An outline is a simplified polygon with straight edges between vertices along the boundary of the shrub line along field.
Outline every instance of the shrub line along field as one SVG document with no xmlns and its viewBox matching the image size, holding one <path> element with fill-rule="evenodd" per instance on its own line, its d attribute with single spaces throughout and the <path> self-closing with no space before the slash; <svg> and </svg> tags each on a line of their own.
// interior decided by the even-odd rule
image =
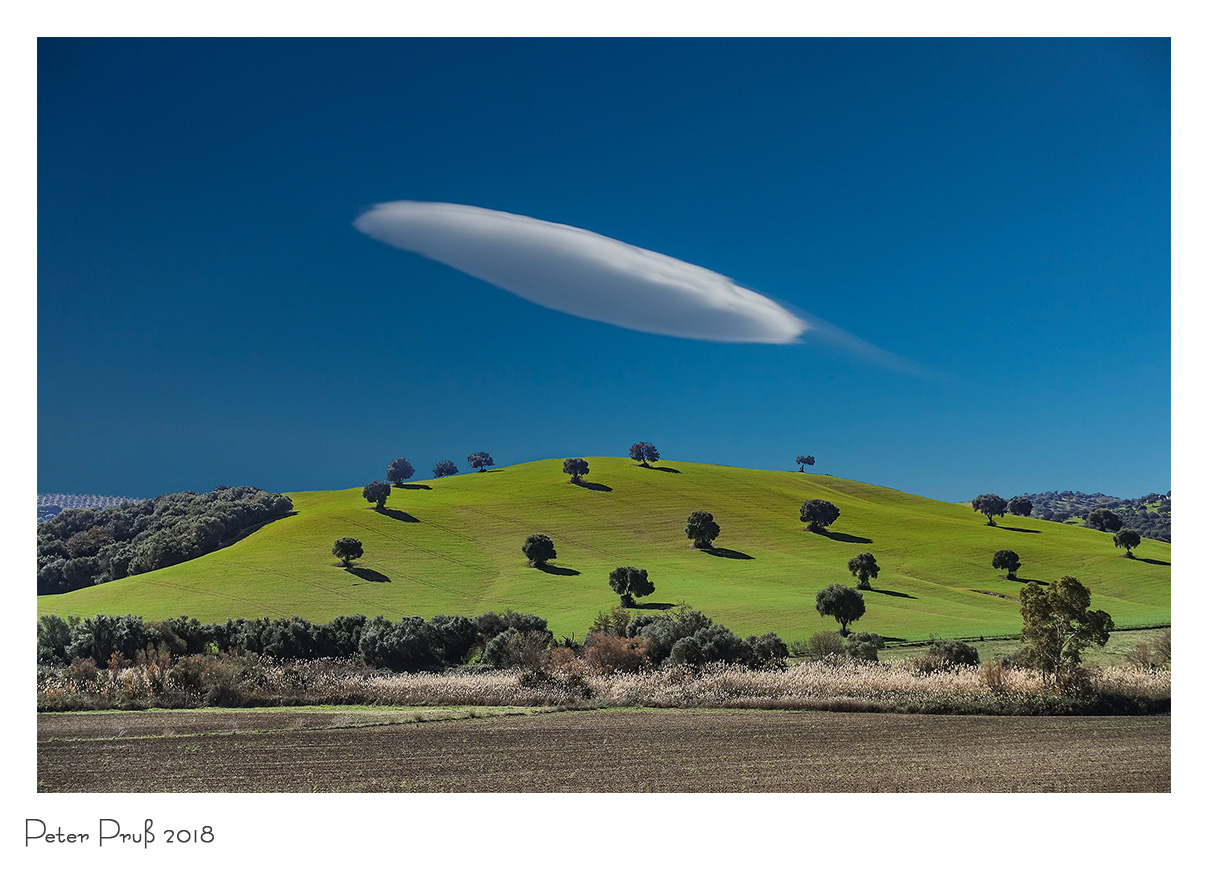
<svg viewBox="0 0 1209 869">
<path fill-rule="evenodd" d="M 360 710 L 333 712 L 281 711 L 182 713 L 77 713 L 39 716 L 38 785 L 39 792 L 641 792 L 1170 792 L 1170 718 L 1166 716 L 1060 717 L 861 715 L 825 712 L 618 709 L 470 718 L 449 717 L 422 723 L 383 723 L 381 715 Z M 201 730 L 220 723 L 230 726 L 226 733 Z"/>
<path fill-rule="evenodd" d="M 1073 574 L 1092 591 L 1092 607 L 1110 612 L 1118 627 L 1170 623 L 1170 545 L 1146 539 L 1134 559 L 1125 558 L 1107 533 L 1010 515 L 991 528 L 970 508 L 824 475 L 669 462 L 648 469 L 625 458 L 591 458 L 585 485 L 572 485 L 555 459 L 393 487 L 383 512 L 362 499 L 361 489 L 293 493 L 294 511 L 227 548 L 175 566 L 69 593 L 38 597 L 39 615 L 135 614 L 151 620 L 186 614 L 204 621 L 297 615 L 317 622 L 352 613 L 397 617 L 515 610 L 543 615 L 557 636 L 583 636 L 596 615 L 618 603 L 606 578 L 620 564 L 646 568 L 657 589 L 639 609 L 687 603 L 742 635 L 776 631 L 787 643 L 836 626 L 815 612 L 815 592 L 832 583 L 856 584 L 846 568 L 848 559 L 865 550 L 874 553 L 882 571 L 865 595 L 867 613 L 853 628 L 900 640 L 924 641 L 931 634 L 950 637 L 1007 636 L 1020 632 L 1019 591 L 1026 580 L 1049 582 Z M 686 517 L 694 510 L 711 511 L 722 530 L 712 552 L 693 549 L 684 533 Z M 833 502 L 841 517 L 823 533 L 807 532 L 797 516 L 802 502 L 817 497 Z M 548 533 L 558 550 L 547 571 L 529 567 L 519 546 L 530 532 Z M 334 539 L 355 536 L 363 542 L 365 555 L 347 570 L 330 554 Z M 992 553 L 1005 547 L 1017 551 L 1023 564 L 1016 582 L 990 567 Z"/>
</svg>

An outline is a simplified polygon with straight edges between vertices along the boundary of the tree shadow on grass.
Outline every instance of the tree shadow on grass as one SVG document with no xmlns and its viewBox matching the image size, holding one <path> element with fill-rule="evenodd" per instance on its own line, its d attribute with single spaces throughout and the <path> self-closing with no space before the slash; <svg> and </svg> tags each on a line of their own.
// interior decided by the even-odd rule
<svg viewBox="0 0 1209 869">
<path fill-rule="evenodd" d="M 1170 566 L 1171 562 L 1156 559 L 1144 558 L 1137 558 L 1135 555 L 1134 560 L 1154 565 Z"/>
<path fill-rule="evenodd" d="M 871 539 L 840 532 L 836 532 L 825 529 L 821 529 L 815 533 L 838 542 L 868 544 L 874 543 Z"/>
<path fill-rule="evenodd" d="M 431 490 L 431 486 L 424 484 L 414 484 L 404 483 L 402 484 L 394 484 L 393 488 L 402 489 L 410 489 Z"/>
<path fill-rule="evenodd" d="M 535 565 L 535 568 L 551 575 L 566 576 L 573 576 L 580 575 L 580 571 L 565 567 L 552 565 L 548 564 Z"/>
<path fill-rule="evenodd" d="M 383 508 L 382 510 L 376 511 L 394 520 L 412 523 L 419 523 L 419 519 L 406 512 L 388 508 Z"/>
<path fill-rule="evenodd" d="M 613 487 L 598 483 L 581 480 L 579 482 L 571 481 L 573 485 L 576 485 L 582 488 L 594 491 L 611 492 Z"/>
<path fill-rule="evenodd" d="M 644 468 L 650 470 L 677 474 L 682 472 L 674 468 L 666 466 L 658 467 L 647 465 L 641 465 L 641 464 L 636 467 Z"/>
<path fill-rule="evenodd" d="M 636 602 L 628 609 L 642 609 L 665 610 L 673 608 L 676 604 L 668 603 L 662 603 L 644 602 L 642 603 Z"/>
<path fill-rule="evenodd" d="M 1039 585 L 1046 586 L 1050 584 L 1046 581 L 1018 577 L 1010 577 L 1005 575 L 1001 575 L 1003 579 L 1023 584 L 1031 582 L 1035 582 Z"/>
<path fill-rule="evenodd" d="M 753 560 L 754 557 L 742 552 L 726 548 L 718 547 L 712 547 L 699 550 L 711 556 L 741 560 Z"/>
<path fill-rule="evenodd" d="M 1022 533 L 1041 533 L 1040 529 L 1030 529 L 999 525 L 994 526 L 1000 528 L 1003 530 Z"/>
<path fill-rule="evenodd" d="M 862 591 L 869 591 L 875 593 L 894 597 L 910 599 L 918 599 L 917 597 L 906 593 L 899 592 L 888 590 L 871 588 L 869 589 L 862 589 Z"/>
<path fill-rule="evenodd" d="M 352 566 L 345 568 L 348 572 L 366 581 L 373 582 L 384 582 L 388 583 L 392 581 L 385 575 L 375 570 L 363 567 Z"/>
</svg>

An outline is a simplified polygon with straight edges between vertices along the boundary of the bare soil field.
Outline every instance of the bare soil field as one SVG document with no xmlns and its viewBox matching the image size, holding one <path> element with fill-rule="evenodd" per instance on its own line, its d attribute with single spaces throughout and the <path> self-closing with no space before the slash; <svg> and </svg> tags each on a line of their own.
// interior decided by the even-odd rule
<svg viewBox="0 0 1209 869">
<path fill-rule="evenodd" d="M 814 792 L 1169 792 L 1171 787 L 1170 716 L 1055 717 L 959 716 L 744 710 L 639 709 L 551 712 L 417 708 L 408 710 L 215 710 L 39 714 L 38 790 L 42 792 Z"/>
</svg>

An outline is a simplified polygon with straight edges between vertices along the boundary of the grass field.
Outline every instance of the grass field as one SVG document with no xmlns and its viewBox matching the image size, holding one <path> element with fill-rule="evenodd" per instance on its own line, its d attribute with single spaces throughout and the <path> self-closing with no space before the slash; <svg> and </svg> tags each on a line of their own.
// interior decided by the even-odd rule
<svg viewBox="0 0 1209 869">
<path fill-rule="evenodd" d="M 1146 539 L 1133 559 L 1124 558 L 1108 533 L 1009 515 L 992 528 L 966 505 L 944 503 L 877 486 L 817 474 L 755 470 L 669 461 L 647 468 L 623 458 L 589 458 L 591 472 L 582 487 L 568 483 L 559 458 L 421 482 L 392 490 L 385 512 L 378 512 L 353 490 L 291 493 L 296 511 L 224 550 L 166 569 L 38 601 L 38 614 L 79 615 L 136 613 L 153 620 L 187 613 L 204 621 L 297 615 L 319 622 L 347 613 L 429 616 L 515 609 L 545 616 L 555 634 L 582 638 L 597 612 L 617 605 L 606 575 L 620 564 L 647 568 L 657 591 L 639 605 L 659 609 L 685 602 L 742 635 L 775 631 L 788 642 L 837 626 L 815 612 L 815 592 L 833 582 L 856 584 L 845 566 L 851 555 L 870 550 L 882 568 L 873 591 L 864 593 L 868 613 L 853 627 L 895 638 L 1002 636 L 1019 632 L 1019 583 L 990 568 L 992 552 L 1009 547 L 1021 556 L 1020 579 L 1047 582 L 1073 574 L 1093 592 L 1092 607 L 1108 611 L 1119 626 L 1170 623 L 1170 545 Z M 712 553 L 691 549 L 683 529 L 690 511 L 710 510 L 723 530 Z M 821 497 L 839 506 L 841 518 L 823 534 L 808 533 L 798 517 L 800 504 Z M 528 533 L 549 533 L 559 554 L 546 571 L 528 567 L 520 547 Z M 366 555 L 346 571 L 330 553 L 334 539 L 357 536 Z"/>
<path fill-rule="evenodd" d="M 618 710 L 514 715 L 496 714 L 473 719 L 452 714 L 421 723 L 405 723 L 406 712 L 263 710 L 41 714 L 38 718 L 38 792 L 543 792 L 888 792 L 1169 792 L 1171 788 L 1171 720 L 1169 716 L 1057 717 L 886 715 L 748 710 Z"/>
</svg>

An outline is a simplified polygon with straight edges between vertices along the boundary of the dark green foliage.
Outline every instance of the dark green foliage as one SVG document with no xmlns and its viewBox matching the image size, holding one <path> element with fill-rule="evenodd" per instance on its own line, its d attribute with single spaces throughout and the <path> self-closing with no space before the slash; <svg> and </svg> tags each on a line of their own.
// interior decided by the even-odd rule
<svg viewBox="0 0 1209 869">
<path fill-rule="evenodd" d="M 649 462 L 657 462 L 660 457 L 659 451 L 649 442 L 637 442 L 631 446 L 629 454 L 632 460 L 641 462 L 642 465 L 649 467 Z"/>
<path fill-rule="evenodd" d="M 814 633 L 806 642 L 795 641 L 791 649 L 794 655 L 816 661 L 841 658 L 845 653 L 844 638 L 836 632 L 828 631 Z"/>
<path fill-rule="evenodd" d="M 436 478 L 458 474 L 458 469 L 452 461 L 448 460 L 442 460 L 436 464 L 433 469 L 433 477 Z"/>
<path fill-rule="evenodd" d="M 615 568 L 609 575 L 609 583 L 614 592 L 620 595 L 622 606 L 634 607 L 634 598 L 650 595 L 656 587 L 649 581 L 647 570 L 629 566 Z"/>
<path fill-rule="evenodd" d="M 876 633 L 860 632 L 855 632 L 846 637 L 845 652 L 848 657 L 859 660 L 872 661 L 876 662 L 878 658 L 878 651 L 886 646 L 884 639 Z"/>
<path fill-rule="evenodd" d="M 1123 499 L 1098 493 L 1089 495 L 1081 492 L 1068 491 L 1059 492 L 1046 492 L 1027 496 L 1034 502 L 1034 516 L 1045 520 L 1062 522 L 1069 518 L 1086 519 L 1092 510 L 1103 508 L 1109 509 L 1119 517 L 1123 527 L 1137 531 L 1144 538 L 1171 542 L 1171 493 L 1161 494 L 1152 492 L 1142 497 L 1131 499 Z"/>
<path fill-rule="evenodd" d="M 1126 557 L 1133 558 L 1132 550 L 1140 545 L 1142 539 L 1140 534 L 1134 530 L 1126 528 L 1122 528 L 1114 534 L 1114 546 L 1120 548 L 1126 548 Z"/>
<path fill-rule="evenodd" d="M 815 458 L 812 456 L 798 456 L 795 461 L 799 466 L 799 471 L 804 471 L 804 467 L 808 465 L 812 467 L 815 463 Z"/>
<path fill-rule="evenodd" d="M 549 642 L 548 632 L 518 630 L 511 627 L 489 640 L 484 648 L 483 662 L 498 668 L 523 667 L 535 668 L 539 666 L 543 652 L 548 648 Z"/>
<path fill-rule="evenodd" d="M 647 659 L 656 667 L 665 663 L 695 665 L 714 663 L 742 664 L 755 667 L 782 667 L 788 650 L 784 642 L 774 633 L 740 639 L 724 626 L 715 624 L 711 619 L 700 612 L 681 607 L 674 616 L 639 614 L 630 619 L 626 627 L 626 636 L 645 638 Z"/>
<path fill-rule="evenodd" d="M 263 628 L 259 643 L 262 653 L 276 658 L 287 659 L 307 659 L 316 657 L 313 640 L 313 627 L 309 622 L 297 616 L 287 618 L 275 619 Z"/>
<path fill-rule="evenodd" d="M 980 662 L 979 652 L 974 646 L 960 640 L 933 637 L 927 650 L 916 662 L 917 667 L 924 672 L 949 669 L 960 666 L 977 666 Z"/>
<path fill-rule="evenodd" d="M 617 606 L 606 612 L 599 612 L 589 628 L 589 633 L 601 634 L 618 637 L 627 637 L 627 628 L 631 620 L 631 614 L 625 607 Z"/>
<path fill-rule="evenodd" d="M 588 475 L 589 471 L 589 466 L 587 461 L 582 458 L 569 458 L 564 460 L 563 467 L 563 472 L 571 476 L 571 483 L 579 483 L 582 477 Z"/>
<path fill-rule="evenodd" d="M 832 584 L 816 593 L 816 609 L 822 617 L 833 616 L 841 626 L 840 635 L 846 637 L 848 634 L 848 625 L 865 614 L 865 605 L 862 594 L 854 588 L 839 584 Z"/>
<path fill-rule="evenodd" d="M 1033 509 L 1033 504 L 1029 499 L 1021 496 L 1013 496 L 1008 503 L 1008 512 L 1016 516 L 1029 516 Z"/>
<path fill-rule="evenodd" d="M 218 488 L 209 493 L 178 492 L 149 500 L 98 509 L 68 509 L 37 526 L 38 594 L 60 593 L 142 573 L 190 560 L 226 546 L 265 523 L 288 514 L 294 506 L 288 497 L 247 486 Z"/>
<path fill-rule="evenodd" d="M 688 517 L 685 531 L 687 536 L 693 541 L 693 546 L 700 548 L 710 548 L 720 533 L 720 528 L 711 513 L 704 511 L 695 511 Z"/>
<path fill-rule="evenodd" d="M 397 486 L 401 486 L 402 482 L 412 477 L 414 473 L 414 469 L 410 462 L 404 457 L 394 459 L 389 465 L 386 474 L 386 479 Z"/>
<path fill-rule="evenodd" d="M 1024 648 L 1023 662 L 1041 670 L 1060 684 L 1063 671 L 1076 667 L 1080 663 L 1082 650 L 1091 644 L 1105 645 L 1114 626 L 1112 618 L 1106 612 L 1090 609 L 1090 592 L 1073 576 L 1064 576 L 1044 589 L 1036 583 L 1029 582 L 1021 592 L 1020 599 L 1023 627 L 1021 637 Z"/>
<path fill-rule="evenodd" d="M 536 615 L 509 610 L 501 615 L 489 611 L 473 619 L 479 632 L 481 643 L 485 643 L 507 630 L 512 629 L 522 633 L 537 632 L 545 635 L 547 645 L 553 638 L 553 634 L 548 628 L 546 619 Z"/>
<path fill-rule="evenodd" d="M 858 578 L 858 588 L 867 590 L 871 589 L 870 578 L 877 578 L 880 569 L 874 556 L 868 552 L 864 552 L 850 559 L 847 566 L 853 576 Z"/>
<path fill-rule="evenodd" d="M 334 542 L 331 552 L 340 559 L 345 567 L 349 567 L 352 561 L 363 556 L 363 548 L 361 543 L 358 539 L 350 537 L 341 537 Z"/>
<path fill-rule="evenodd" d="M 679 639 L 674 643 L 667 657 L 668 663 L 677 666 L 699 666 L 705 662 L 700 641 L 693 636 L 687 636 Z"/>
<path fill-rule="evenodd" d="M 747 660 L 748 665 L 754 668 L 767 669 L 784 669 L 789 652 L 787 645 L 777 634 L 770 632 L 759 636 L 752 635 L 747 637 L 744 642 L 748 649 Z"/>
<path fill-rule="evenodd" d="M 557 553 L 550 537 L 543 533 L 535 533 L 528 536 L 522 545 L 522 551 L 533 567 L 540 567 L 557 557 Z"/>
<path fill-rule="evenodd" d="M 836 521 L 840 515 L 840 511 L 835 505 L 828 501 L 820 499 L 813 499 L 803 503 L 800 509 L 800 521 L 808 523 L 807 530 L 814 532 L 819 532 Z"/>
<path fill-rule="evenodd" d="M 375 504 L 376 509 L 382 510 L 390 494 L 391 488 L 389 482 L 379 481 L 373 481 L 363 486 L 363 497 L 371 503 Z"/>
<path fill-rule="evenodd" d="M 478 452 L 470 454 L 466 460 L 472 469 L 476 469 L 481 472 L 486 470 L 486 468 L 494 466 L 494 462 L 491 456 L 486 452 Z"/>
<path fill-rule="evenodd" d="M 972 500 L 972 509 L 983 514 L 987 517 L 987 525 L 995 527 L 994 517 L 1004 515 L 1008 507 L 1008 502 L 994 494 L 982 494 Z"/>
<path fill-rule="evenodd" d="M 1120 530 L 1123 525 L 1121 518 L 1112 510 L 1105 508 L 1102 508 L 1091 511 L 1088 515 L 1085 521 L 1087 526 L 1099 530 L 1109 532 L 1114 532 Z"/>
<path fill-rule="evenodd" d="M 1021 567 L 1021 562 L 1017 553 L 1012 550 L 1002 549 L 995 552 L 992 559 L 992 568 L 1006 570 L 1008 579 L 1016 579 L 1016 571 Z"/>
<path fill-rule="evenodd" d="M 112 616 L 100 614 L 84 619 L 72 628 L 70 641 L 63 652 L 66 660 L 91 658 L 99 667 L 104 667 L 115 654 L 127 660 L 131 660 L 150 643 L 154 643 L 154 635 L 139 615 Z"/>
<path fill-rule="evenodd" d="M 66 651 L 71 644 L 73 630 L 80 622 L 80 617 L 72 617 L 69 622 L 56 615 L 43 615 L 38 619 L 37 636 L 37 661 L 39 665 L 65 664 L 71 660 Z"/>
</svg>

